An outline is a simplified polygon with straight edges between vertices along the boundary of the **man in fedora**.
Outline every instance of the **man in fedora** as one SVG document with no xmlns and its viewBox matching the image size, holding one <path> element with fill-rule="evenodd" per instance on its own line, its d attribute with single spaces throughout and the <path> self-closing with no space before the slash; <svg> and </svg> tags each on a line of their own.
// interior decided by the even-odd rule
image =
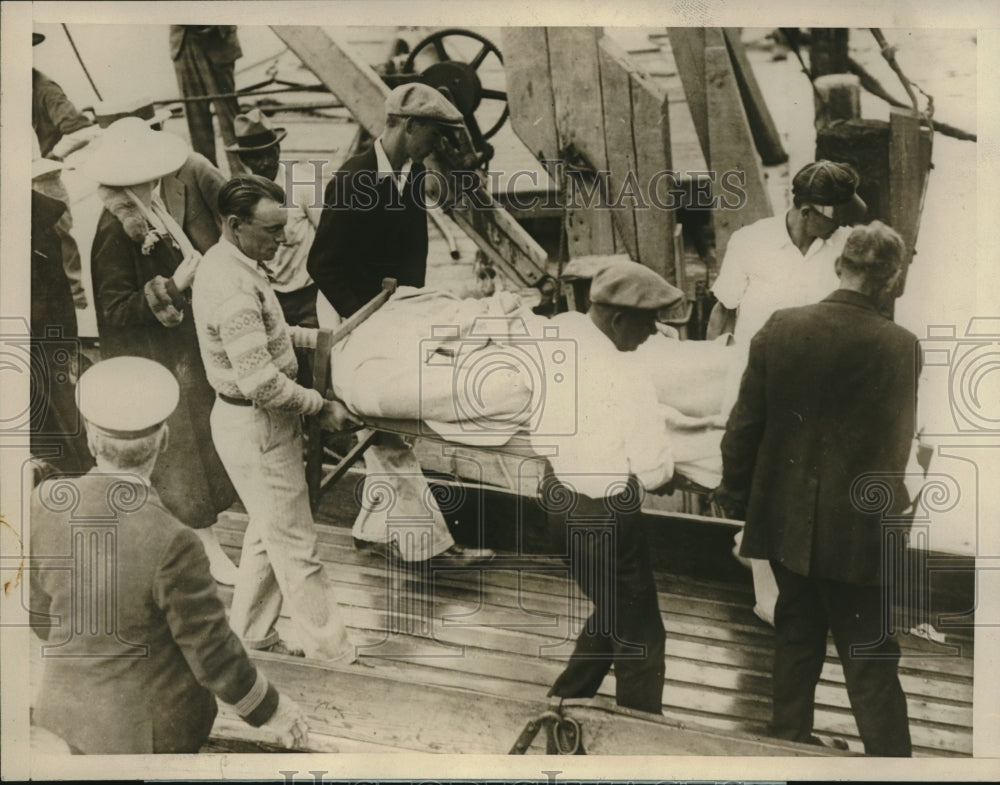
<svg viewBox="0 0 1000 785">
<path fill-rule="evenodd" d="M 249 724 L 272 730 L 288 747 L 305 746 L 309 733 L 299 706 L 276 690 L 252 662 L 229 625 L 199 539 L 165 507 L 151 483 L 152 470 L 169 439 L 167 420 L 177 405 L 181 391 L 173 375 L 160 364 L 144 358 L 120 357 L 95 364 L 78 382 L 79 406 L 97 467 L 82 477 L 57 477 L 44 481 L 31 496 L 32 562 L 40 568 L 31 570 L 31 620 L 36 634 L 48 644 L 43 651 L 44 672 L 33 713 L 33 722 L 62 738 L 78 754 L 197 753 L 208 738 L 217 712 L 216 697 L 229 705 Z"/>
<path fill-rule="evenodd" d="M 399 285 L 421 287 L 425 284 L 428 246 L 428 233 L 424 194 L 424 158 L 439 149 L 448 130 L 462 127 L 464 120 L 458 109 L 438 90 L 419 82 L 395 87 L 385 99 L 385 128 L 367 151 L 351 158 L 334 174 L 325 191 L 323 214 L 308 258 L 308 270 L 340 317 L 347 319 L 380 291 L 382 278 L 395 278 Z M 442 564 L 474 564 L 491 559 L 494 553 L 488 549 L 457 546 L 421 475 L 420 466 L 410 446 L 397 435 L 381 433 L 366 454 L 366 483 L 372 486 L 360 496 L 365 499 L 382 498 L 377 488 L 390 482 L 394 504 L 364 504 L 354 526 L 355 546 L 379 556 L 413 565 L 434 558 Z M 428 536 L 407 539 L 403 549 L 389 531 L 389 516 L 425 521 L 429 515 L 433 522 Z"/>
<path fill-rule="evenodd" d="M 77 109 L 59 85 L 37 69 L 32 68 L 32 127 L 36 135 L 41 157 L 61 160 L 74 151 L 88 144 L 94 137 L 97 130 L 92 120 Z M 66 207 L 55 226 L 61 242 L 63 268 L 68 279 L 76 309 L 87 308 L 87 298 L 82 282 L 82 269 L 79 249 L 72 235 L 72 218 L 69 208 L 69 195 L 57 169 L 43 177 L 36 178 L 32 185 L 34 189 L 63 203 Z M 33 33 L 32 41 L 34 47 L 45 40 L 45 35 Z"/>
<path fill-rule="evenodd" d="M 315 192 L 311 184 L 302 184 L 288 192 L 288 219 L 285 229 L 285 241 L 278 249 L 268 266 L 273 288 L 288 324 L 318 328 L 316 303 L 318 288 L 310 276 L 306 267 L 307 259 L 315 234 L 319 219 L 319 208 L 311 208 Z M 287 134 L 284 128 L 272 129 L 268 119 L 257 107 L 244 114 L 237 115 L 234 124 L 236 143 L 226 147 L 227 151 L 237 153 L 241 161 L 252 173 L 274 181 L 284 187 L 287 183 L 286 170 L 281 158 L 280 144 Z"/>
<path fill-rule="evenodd" d="M 168 212 L 181 227 L 195 249 L 202 255 L 217 242 L 221 235 L 221 221 L 217 206 L 218 193 L 227 180 L 220 170 L 201 153 L 190 152 L 179 170 L 162 176 L 160 183 L 160 194 Z M 102 102 L 95 107 L 96 122 L 103 129 L 126 117 L 140 118 L 153 130 L 162 130 L 163 124 L 172 115 L 168 109 L 157 109 L 149 98 L 144 97 L 110 99 Z"/>
</svg>

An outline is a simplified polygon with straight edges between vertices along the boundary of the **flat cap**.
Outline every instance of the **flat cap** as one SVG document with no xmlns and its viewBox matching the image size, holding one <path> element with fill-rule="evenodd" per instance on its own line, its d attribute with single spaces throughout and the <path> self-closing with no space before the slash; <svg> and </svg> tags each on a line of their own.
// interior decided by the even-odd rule
<svg viewBox="0 0 1000 785">
<path fill-rule="evenodd" d="M 613 262 L 597 272 L 592 281 L 590 292 L 590 301 L 594 303 L 652 311 L 658 311 L 675 304 L 684 297 L 681 290 L 673 286 L 658 274 L 640 263 L 629 261 Z"/>
<path fill-rule="evenodd" d="M 426 84 L 416 82 L 398 86 L 391 91 L 386 99 L 385 107 L 387 115 L 421 118 L 452 126 L 460 126 L 464 122 L 462 114 L 440 91 Z"/>
<path fill-rule="evenodd" d="M 867 204 L 855 193 L 861 178 L 850 164 L 833 162 L 828 160 L 820 160 L 806 165 L 793 178 L 792 187 L 793 195 L 797 196 L 801 202 L 830 209 L 821 212 L 841 225 L 849 225 L 863 218 L 867 211 Z"/>
<path fill-rule="evenodd" d="M 171 372 L 161 364 L 146 358 L 123 356 L 102 361 L 89 368 L 78 380 L 79 410 L 90 426 L 95 426 L 108 435 L 119 438 L 139 438 L 155 431 L 173 412 L 179 400 L 179 385 Z"/>
</svg>

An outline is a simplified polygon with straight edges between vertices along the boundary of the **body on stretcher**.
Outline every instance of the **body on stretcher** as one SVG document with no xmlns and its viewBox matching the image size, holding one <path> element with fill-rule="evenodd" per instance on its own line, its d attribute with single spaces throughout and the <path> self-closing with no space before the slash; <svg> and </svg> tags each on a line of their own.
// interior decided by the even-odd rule
<svg viewBox="0 0 1000 785">
<path fill-rule="evenodd" d="M 448 408 L 463 409 L 452 401 L 454 383 L 447 369 L 418 388 L 406 366 L 427 353 L 426 341 L 402 324 L 410 307 L 424 315 L 445 312 L 441 322 L 456 331 L 444 348 L 477 346 L 476 328 L 482 321 L 514 325 L 514 350 L 522 348 L 516 342 L 524 339 L 525 349 L 539 355 L 561 349 L 557 340 L 535 341 L 521 336 L 520 316 L 496 310 L 494 304 L 443 297 L 441 302 L 432 299 L 434 294 L 406 288 L 374 322 L 370 321 L 396 291 L 394 280 L 383 280 L 383 291 L 335 331 L 321 330 L 313 363 L 313 386 L 327 397 L 340 397 L 365 424 L 368 431 L 360 436 L 358 444 L 341 457 L 324 450 L 318 416 L 308 422 L 307 480 L 314 507 L 325 487 L 338 481 L 377 439 L 379 432 L 394 433 L 410 440 L 420 439 L 450 448 L 436 453 L 473 450 L 492 452 L 499 461 L 510 460 L 515 467 L 526 459 L 543 460 L 533 449 L 524 412 L 536 390 L 522 388 L 511 392 L 511 401 L 500 401 L 501 421 L 510 413 L 508 426 L 485 433 L 474 428 L 466 430 L 450 420 Z M 719 518 L 708 497 L 721 471 L 718 444 L 722 429 L 706 427 L 713 419 L 712 415 L 693 416 L 676 411 L 671 424 L 676 473 L 666 492 L 681 492 L 681 513 Z M 645 364 L 661 388 L 669 387 L 668 393 L 690 411 L 705 399 L 676 380 L 677 373 L 662 372 L 662 357 L 651 353 Z M 697 370 L 693 384 L 714 387 L 718 372 Z M 502 366 L 505 355 L 501 352 L 479 365 Z M 675 353 L 685 342 L 660 337 Z M 426 404 L 426 410 L 448 422 L 421 420 Z M 504 391 L 505 376 L 494 374 L 494 388 Z M 530 328 L 550 333 L 541 316 Z M 358 390 L 370 395 L 365 406 L 357 406 Z M 343 341 L 357 332 L 355 343 L 342 350 Z M 711 365 L 718 365 L 718 350 L 705 346 L 712 354 Z M 423 466 L 427 469 L 459 475 L 441 466 Z M 338 363 L 339 385 L 332 376 L 333 363 Z M 482 320 L 479 309 L 494 308 L 488 317 Z M 378 416 L 385 412 L 409 414 L 403 417 Z M 357 373 L 345 374 L 341 361 Z M 470 328 L 460 326 L 464 320 L 474 322 Z M 420 398 L 417 407 L 405 399 Z M 472 406 L 484 403 L 477 398 Z M 408 340 L 413 346 L 400 346 Z"/>
</svg>

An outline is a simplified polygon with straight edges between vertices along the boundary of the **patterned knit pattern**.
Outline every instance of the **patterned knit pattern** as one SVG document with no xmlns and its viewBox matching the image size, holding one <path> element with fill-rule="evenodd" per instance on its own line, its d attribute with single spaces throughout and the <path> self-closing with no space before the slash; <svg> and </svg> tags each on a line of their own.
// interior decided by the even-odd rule
<svg viewBox="0 0 1000 785">
<path fill-rule="evenodd" d="M 228 241 L 222 240 L 207 252 L 201 262 L 194 281 L 192 304 L 201 353 L 209 382 L 217 392 L 230 397 L 249 399 L 262 408 L 308 414 L 318 413 L 324 402 L 319 392 L 298 385 L 295 381 L 298 367 L 293 345 L 315 347 L 317 330 L 286 325 L 280 306 L 266 277 L 256 269 L 251 269 L 247 260 Z"/>
</svg>

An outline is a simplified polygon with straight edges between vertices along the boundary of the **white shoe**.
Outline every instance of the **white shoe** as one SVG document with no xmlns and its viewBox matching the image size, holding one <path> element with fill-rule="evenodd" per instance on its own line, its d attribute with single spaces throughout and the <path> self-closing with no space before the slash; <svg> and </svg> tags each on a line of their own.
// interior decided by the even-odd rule
<svg viewBox="0 0 1000 785">
<path fill-rule="evenodd" d="M 216 537 L 212 527 L 208 527 L 200 529 L 194 529 L 195 533 L 199 536 L 209 560 L 210 572 L 216 582 L 225 585 L 235 585 L 238 573 L 238 568 L 223 550 Z"/>
</svg>

